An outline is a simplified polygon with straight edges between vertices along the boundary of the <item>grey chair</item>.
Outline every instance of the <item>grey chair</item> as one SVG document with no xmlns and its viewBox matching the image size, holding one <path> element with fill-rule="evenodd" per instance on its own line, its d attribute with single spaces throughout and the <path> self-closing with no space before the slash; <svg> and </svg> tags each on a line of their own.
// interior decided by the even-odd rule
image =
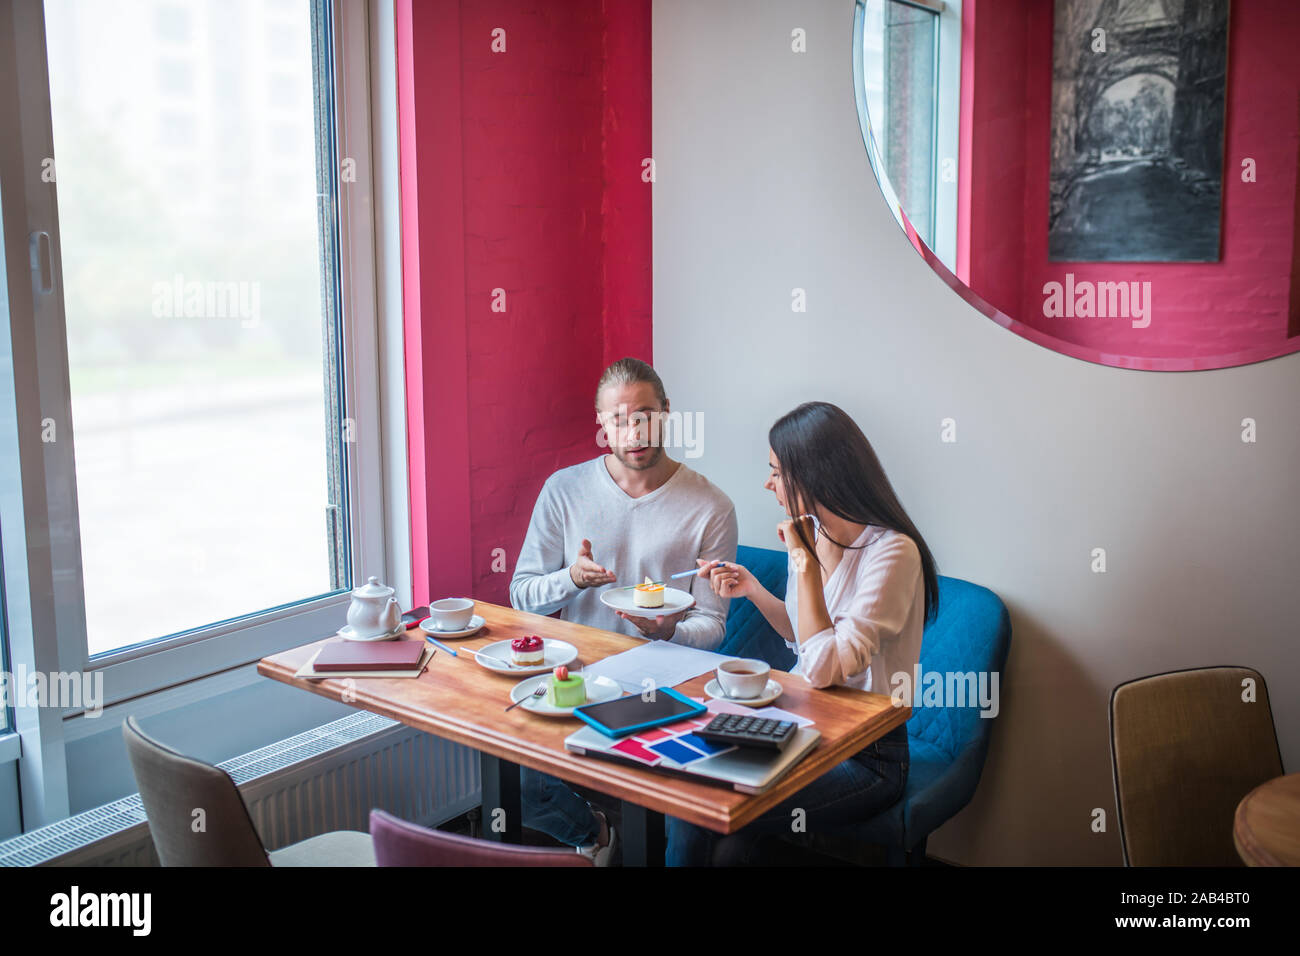
<svg viewBox="0 0 1300 956">
<path fill-rule="evenodd" d="M 339 831 L 322 834 L 269 853 L 264 848 L 235 783 L 224 770 L 174 751 L 143 733 L 133 716 L 123 723 L 123 735 L 157 853 L 164 867 L 251 866 L 376 866 L 376 860 L 371 837 L 365 832 Z M 204 825 L 196 830 L 195 823 L 200 818 Z M 195 810 L 203 810 L 202 818 L 196 816 Z"/>
</svg>

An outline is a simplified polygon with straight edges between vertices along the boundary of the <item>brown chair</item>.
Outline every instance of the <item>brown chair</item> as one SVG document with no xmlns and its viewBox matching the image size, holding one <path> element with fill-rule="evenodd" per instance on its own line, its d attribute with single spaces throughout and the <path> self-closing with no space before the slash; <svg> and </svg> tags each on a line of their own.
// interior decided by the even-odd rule
<svg viewBox="0 0 1300 956">
<path fill-rule="evenodd" d="M 266 853 L 233 779 L 221 769 L 171 750 L 143 733 L 134 717 L 128 717 L 122 727 L 127 749 L 159 860 L 166 867 L 242 866 L 375 866 L 373 846 L 367 832 L 335 831 Z"/>
<path fill-rule="evenodd" d="M 571 849 L 558 851 L 541 848 L 507 845 L 429 829 L 397 818 L 379 809 L 371 809 L 370 825 L 378 866 L 385 867 L 486 867 L 593 866 L 590 858 Z"/>
<path fill-rule="evenodd" d="M 1236 805 L 1253 787 L 1282 774 L 1282 763 L 1264 677 L 1251 668 L 1222 666 L 1177 671 L 1140 678 L 1117 686 L 1111 695 L 1110 720 L 1114 788 L 1125 864 L 1131 866 L 1242 866 L 1233 841 L 1233 824 Z M 1254 702 L 1244 700 L 1243 680 L 1254 680 Z"/>
</svg>

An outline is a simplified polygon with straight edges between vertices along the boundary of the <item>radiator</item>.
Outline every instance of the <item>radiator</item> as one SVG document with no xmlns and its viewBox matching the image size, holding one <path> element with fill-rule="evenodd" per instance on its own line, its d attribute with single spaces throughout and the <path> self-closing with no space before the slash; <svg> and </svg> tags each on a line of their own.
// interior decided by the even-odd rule
<svg viewBox="0 0 1300 956">
<path fill-rule="evenodd" d="M 401 818 L 433 827 L 479 804 L 480 795 L 478 752 L 415 730 L 374 714 L 359 712 L 220 764 L 236 782 L 265 847 L 270 851 L 328 831 L 344 829 L 367 831 L 370 808 L 380 807 Z M 138 793 L 0 843 L 0 866 L 154 866 L 159 865 Z"/>
</svg>

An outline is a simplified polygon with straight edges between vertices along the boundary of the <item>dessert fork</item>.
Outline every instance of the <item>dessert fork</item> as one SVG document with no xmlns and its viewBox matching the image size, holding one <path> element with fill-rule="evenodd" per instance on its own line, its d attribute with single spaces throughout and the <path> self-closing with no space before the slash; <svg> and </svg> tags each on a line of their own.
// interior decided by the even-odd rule
<svg viewBox="0 0 1300 956">
<path fill-rule="evenodd" d="M 547 690 L 547 683 L 544 679 L 538 685 L 534 691 L 529 695 L 524 697 L 505 708 L 505 711 L 508 712 L 530 698 L 538 698 L 544 695 Z"/>
</svg>

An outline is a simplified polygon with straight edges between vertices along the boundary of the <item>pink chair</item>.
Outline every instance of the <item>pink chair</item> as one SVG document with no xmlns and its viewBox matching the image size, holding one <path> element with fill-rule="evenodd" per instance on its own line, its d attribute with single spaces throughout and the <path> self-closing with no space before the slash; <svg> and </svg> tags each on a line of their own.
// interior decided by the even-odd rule
<svg viewBox="0 0 1300 956">
<path fill-rule="evenodd" d="M 572 850 L 555 850 L 507 845 L 429 829 L 397 818 L 379 809 L 372 809 L 370 816 L 370 830 L 378 867 L 481 867 L 500 866 L 523 867 L 554 866 L 593 866 L 592 860 Z"/>
</svg>

